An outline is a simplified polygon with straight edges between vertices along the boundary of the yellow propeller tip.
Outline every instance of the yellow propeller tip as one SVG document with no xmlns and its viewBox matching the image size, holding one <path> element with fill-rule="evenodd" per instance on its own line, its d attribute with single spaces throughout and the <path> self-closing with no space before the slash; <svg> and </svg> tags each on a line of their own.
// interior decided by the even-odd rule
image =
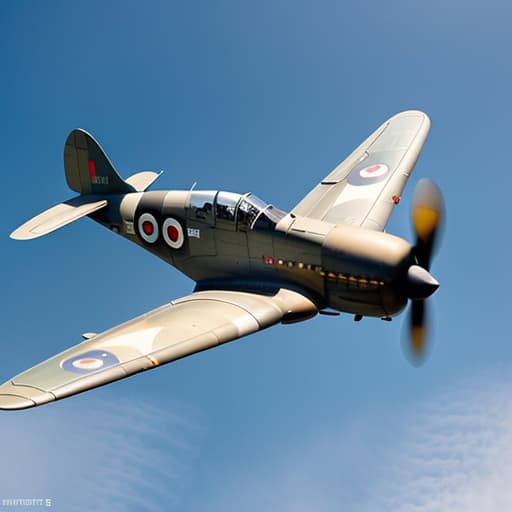
<svg viewBox="0 0 512 512">
<path fill-rule="evenodd" d="M 411 330 L 411 345 L 414 356 L 419 359 L 422 356 L 424 347 L 425 337 L 425 326 L 413 326 Z"/>
<path fill-rule="evenodd" d="M 424 242 L 428 241 L 430 239 L 438 225 L 440 220 L 440 211 L 427 207 L 418 206 L 414 208 L 413 215 L 413 223 L 415 231 L 418 237 Z"/>
</svg>

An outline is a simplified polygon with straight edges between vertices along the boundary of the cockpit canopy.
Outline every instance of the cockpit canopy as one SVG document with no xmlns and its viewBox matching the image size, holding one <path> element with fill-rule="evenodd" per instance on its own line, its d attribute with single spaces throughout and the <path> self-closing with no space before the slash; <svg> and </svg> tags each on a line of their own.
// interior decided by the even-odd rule
<svg viewBox="0 0 512 512">
<path fill-rule="evenodd" d="M 189 217 L 193 219 L 213 225 L 222 229 L 247 231 L 254 230 L 273 230 L 275 226 L 287 213 L 263 201 L 253 194 L 249 193 L 242 195 L 236 193 L 211 191 L 192 191 L 190 205 Z"/>
</svg>

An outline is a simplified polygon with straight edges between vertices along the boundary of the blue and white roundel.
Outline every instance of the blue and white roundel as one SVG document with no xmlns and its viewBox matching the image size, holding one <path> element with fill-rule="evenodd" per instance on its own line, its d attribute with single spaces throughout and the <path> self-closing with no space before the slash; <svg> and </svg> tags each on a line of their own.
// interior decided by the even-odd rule
<svg viewBox="0 0 512 512">
<path fill-rule="evenodd" d="M 64 370 L 80 374 L 84 374 L 91 373 L 98 370 L 107 368 L 116 365 L 120 363 L 119 359 L 113 354 L 104 350 L 92 350 L 62 361 L 60 365 Z"/>
</svg>

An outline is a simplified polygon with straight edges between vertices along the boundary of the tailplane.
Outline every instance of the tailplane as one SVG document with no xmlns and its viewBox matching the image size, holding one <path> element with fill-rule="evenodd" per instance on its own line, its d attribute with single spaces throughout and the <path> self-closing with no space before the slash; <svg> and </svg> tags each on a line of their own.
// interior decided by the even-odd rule
<svg viewBox="0 0 512 512">
<path fill-rule="evenodd" d="M 69 135 L 64 146 L 64 163 L 66 180 L 68 185 L 73 191 L 78 192 L 80 196 L 59 204 L 47 210 L 32 218 L 11 233 L 11 238 L 21 240 L 36 238 L 49 233 L 74 221 L 91 214 L 107 206 L 110 196 L 144 191 L 162 174 L 151 171 L 143 171 L 130 176 L 125 182 L 116 171 L 108 157 L 94 138 L 89 133 L 82 129 L 75 129 Z"/>
<path fill-rule="evenodd" d="M 100 200 L 92 200 L 83 196 L 79 196 L 48 209 L 36 216 L 32 218 L 11 233 L 10 237 L 17 240 L 26 240 L 36 238 L 42 236 L 105 207 L 108 203 L 106 199 Z"/>
</svg>

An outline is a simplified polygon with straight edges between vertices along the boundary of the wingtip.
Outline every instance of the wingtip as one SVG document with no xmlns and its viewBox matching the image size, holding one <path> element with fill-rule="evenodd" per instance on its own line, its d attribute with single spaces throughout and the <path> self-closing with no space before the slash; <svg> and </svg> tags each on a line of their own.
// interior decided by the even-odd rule
<svg viewBox="0 0 512 512">
<path fill-rule="evenodd" d="M 10 238 L 14 240 L 27 240 L 31 239 L 36 238 L 41 235 L 39 235 L 33 234 L 33 233 L 25 229 L 24 230 L 24 226 L 21 226 L 10 233 L 9 238 Z"/>
<path fill-rule="evenodd" d="M 390 123 L 394 121 L 404 121 L 409 120 L 416 129 L 426 137 L 430 131 L 431 125 L 431 121 L 429 116 L 424 112 L 420 110 L 415 110 L 414 109 L 402 111 L 397 113 L 389 119 L 386 123 Z"/>
<path fill-rule="evenodd" d="M 9 394 L 0 394 L 0 410 L 20 410 L 30 408 L 36 405 L 33 401 L 27 398 L 21 396 Z"/>
<path fill-rule="evenodd" d="M 56 397 L 51 393 L 29 386 L 16 384 L 12 381 L 8 381 L 1 385 L 0 386 L 0 410 L 19 410 L 26 409 L 54 401 Z"/>
<path fill-rule="evenodd" d="M 409 117 L 417 117 L 428 123 L 430 125 L 431 121 L 429 116 L 428 115 L 428 114 L 423 111 L 415 109 L 411 109 L 409 110 L 405 110 L 397 113 L 390 119 Z"/>
</svg>

